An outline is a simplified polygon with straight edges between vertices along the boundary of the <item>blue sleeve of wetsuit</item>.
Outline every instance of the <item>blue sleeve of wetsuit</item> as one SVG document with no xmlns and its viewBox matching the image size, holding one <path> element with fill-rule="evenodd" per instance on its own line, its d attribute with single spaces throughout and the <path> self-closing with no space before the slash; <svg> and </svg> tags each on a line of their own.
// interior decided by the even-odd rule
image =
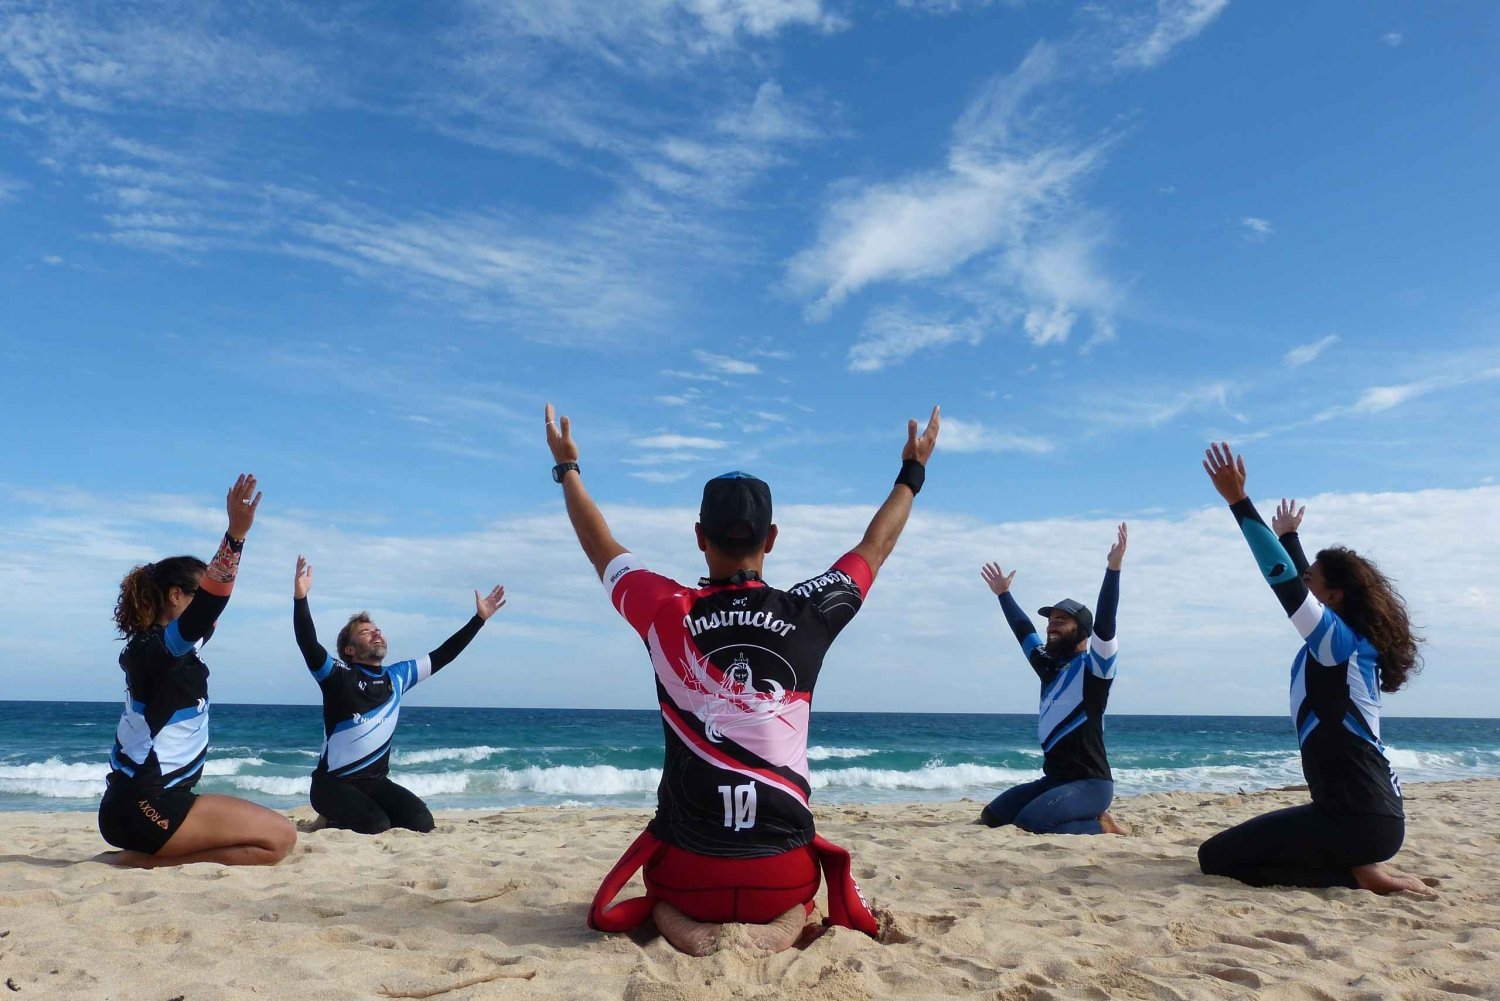
<svg viewBox="0 0 1500 1001">
<path fill-rule="evenodd" d="M 1297 532 L 1291 531 L 1280 536 L 1279 541 L 1292 559 L 1293 565 L 1300 576 L 1309 569 L 1310 564 L 1306 557 Z"/>
<path fill-rule="evenodd" d="M 1277 596 L 1286 614 L 1290 617 L 1308 601 L 1309 593 L 1291 556 L 1260 516 L 1250 499 L 1247 497 L 1229 506 L 1265 579 Z"/>
<path fill-rule="evenodd" d="M 1007 591 L 999 595 L 999 601 L 1004 614 L 1016 638 L 1021 645 L 1023 653 L 1029 658 L 1041 645 L 1035 626 L 1010 593 Z"/>
<path fill-rule="evenodd" d="M 1116 629 L 1116 621 L 1119 593 L 1120 571 L 1107 568 L 1098 596 L 1093 632 L 1100 640 L 1109 641 L 1115 639 Z"/>
</svg>

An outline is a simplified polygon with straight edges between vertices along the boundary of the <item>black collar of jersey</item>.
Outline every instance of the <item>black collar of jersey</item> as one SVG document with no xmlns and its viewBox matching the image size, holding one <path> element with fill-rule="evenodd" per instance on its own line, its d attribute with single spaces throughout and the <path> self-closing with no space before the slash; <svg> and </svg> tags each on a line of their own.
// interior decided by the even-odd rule
<svg viewBox="0 0 1500 1001">
<path fill-rule="evenodd" d="M 732 586 L 752 582 L 761 582 L 762 578 L 759 572 L 753 569 L 748 568 L 740 570 L 725 578 L 715 578 L 701 577 L 698 584 L 700 588 L 723 586 Z"/>
</svg>

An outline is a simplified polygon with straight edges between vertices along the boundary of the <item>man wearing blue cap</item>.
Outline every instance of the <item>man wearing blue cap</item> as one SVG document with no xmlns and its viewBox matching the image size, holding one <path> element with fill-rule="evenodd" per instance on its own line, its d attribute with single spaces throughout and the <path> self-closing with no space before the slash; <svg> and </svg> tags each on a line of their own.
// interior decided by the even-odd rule
<svg viewBox="0 0 1500 1001">
<path fill-rule="evenodd" d="M 987 563 L 980 572 L 992 592 L 999 598 L 1003 612 L 1041 684 L 1038 735 L 1044 754 L 1044 777 L 1006 790 L 984 808 L 979 821 L 993 828 L 1012 824 L 1031 833 L 1126 834 L 1107 812 L 1113 797 L 1113 783 L 1103 738 L 1103 717 L 1115 672 L 1118 647 L 1116 624 L 1120 571 L 1127 544 L 1127 526 L 1122 522 L 1117 529 L 1117 541 L 1108 554 L 1106 574 L 1099 593 L 1097 621 L 1086 605 L 1069 598 L 1038 610 L 1048 623 L 1045 645 L 1038 637 L 1033 623 L 1009 592 L 1016 571 L 1006 575 L 998 563 Z"/>
<path fill-rule="evenodd" d="M 583 485 L 568 417 L 556 421 L 550 403 L 546 408 L 547 435 L 571 524 L 615 607 L 646 645 L 653 666 L 666 746 L 656 816 L 603 881 L 589 912 L 589 926 L 602 931 L 627 931 L 652 918 L 663 935 L 681 951 L 700 956 L 716 949 L 723 923 L 743 923 L 752 943 L 770 952 L 789 948 L 801 935 L 823 875 L 828 879 L 828 921 L 877 936 L 880 928 L 852 877 L 849 854 L 817 835 L 809 805 L 808 728 L 813 690 L 829 646 L 859 610 L 878 572 L 904 528 L 939 431 L 938 408 L 919 437 L 915 420 L 909 422 L 901 472 L 858 545 L 821 574 L 784 591 L 762 581 L 765 559 L 777 540 L 768 484 L 743 472 L 729 472 L 706 483 L 695 532 L 709 572 L 694 588 L 653 572 L 616 540 Z M 642 870 L 647 895 L 611 904 L 637 870 Z"/>
</svg>

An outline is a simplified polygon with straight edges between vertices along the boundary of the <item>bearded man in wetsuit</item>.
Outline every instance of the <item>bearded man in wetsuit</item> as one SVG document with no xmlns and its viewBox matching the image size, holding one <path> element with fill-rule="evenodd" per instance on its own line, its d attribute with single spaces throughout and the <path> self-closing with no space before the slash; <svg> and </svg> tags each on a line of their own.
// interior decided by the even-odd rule
<svg viewBox="0 0 1500 1001">
<path fill-rule="evenodd" d="M 936 406 L 922 435 L 910 420 L 900 475 L 858 544 L 823 573 L 784 591 L 762 581 L 765 559 L 777 540 L 768 484 L 741 471 L 724 474 L 705 484 L 696 534 L 709 573 L 692 587 L 655 573 L 614 538 L 602 514 L 584 487 L 568 417 L 555 421 L 551 404 L 545 410 L 547 436 L 572 527 L 614 605 L 644 641 L 653 664 L 666 746 L 656 816 L 608 875 L 592 903 L 588 924 L 600 931 L 627 931 L 651 919 L 675 948 L 695 956 L 714 951 L 724 922 L 742 923 L 755 946 L 780 952 L 799 940 L 823 874 L 828 876 L 829 922 L 877 935 L 879 928 L 850 873 L 849 854 L 816 834 L 808 802 L 811 790 L 806 745 L 812 695 L 827 648 L 855 615 L 905 526 L 940 431 Z M 634 873 L 641 868 L 648 895 L 610 905 Z"/>
</svg>

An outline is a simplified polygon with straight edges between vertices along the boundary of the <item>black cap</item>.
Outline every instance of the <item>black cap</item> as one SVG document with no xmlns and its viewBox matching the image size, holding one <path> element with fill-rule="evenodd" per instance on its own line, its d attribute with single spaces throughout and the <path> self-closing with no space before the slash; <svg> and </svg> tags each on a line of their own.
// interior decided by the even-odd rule
<svg viewBox="0 0 1500 1001">
<path fill-rule="evenodd" d="M 731 543 L 759 543 L 767 537 L 772 521 L 772 503 L 770 489 L 765 481 L 742 471 L 732 471 L 709 480 L 704 487 L 699 520 L 708 539 L 716 544 Z"/>
<path fill-rule="evenodd" d="M 1078 623 L 1080 634 L 1080 639 L 1089 637 L 1092 633 L 1093 619 L 1091 611 L 1084 605 L 1072 599 L 1065 598 L 1053 605 L 1039 609 L 1039 614 L 1045 617 L 1055 611 L 1062 612 L 1073 617 Z"/>
</svg>

